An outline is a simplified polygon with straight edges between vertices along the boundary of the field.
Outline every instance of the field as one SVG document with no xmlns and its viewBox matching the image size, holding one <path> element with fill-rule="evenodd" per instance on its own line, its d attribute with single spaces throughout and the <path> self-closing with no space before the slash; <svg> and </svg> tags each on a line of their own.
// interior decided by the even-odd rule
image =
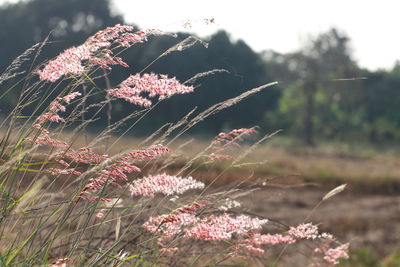
<svg viewBox="0 0 400 267">
<path fill-rule="evenodd" d="M 238 128 L 219 133 L 208 141 L 188 135 L 192 128 L 210 116 L 232 106 L 249 97 L 277 84 L 273 81 L 245 91 L 201 111 L 194 109 L 175 123 L 167 123 L 145 139 L 134 139 L 127 134 L 162 101 L 174 95 L 192 93 L 198 85 L 198 79 L 225 71 L 216 69 L 197 74 L 183 83 L 168 75 L 142 72 L 130 75 L 115 87 L 110 87 L 107 72 L 114 65 L 128 66 L 116 52 L 146 41 L 148 36 L 163 34 L 156 30 L 133 32 L 133 27 L 118 24 L 95 33 L 79 46 L 68 49 L 49 61 L 35 67 L 21 81 L 21 92 L 15 107 L 1 122 L 0 161 L 0 265 L 11 266 L 175 266 L 329 266 L 341 264 L 359 265 L 398 264 L 399 224 L 400 158 L 397 150 L 360 149 L 334 143 L 311 148 L 297 145 L 279 136 L 279 131 L 264 135 L 259 128 Z M 24 73 L 12 74 L 32 52 L 39 53 L 45 42 L 38 44 L 15 60 L 2 79 L 7 80 Z M 136 106 L 136 110 L 117 120 L 112 120 L 113 108 L 118 106 L 120 100 Z M 182 50 L 202 41 L 194 37 L 188 37 L 158 57 Z M 90 127 L 97 120 L 103 126 Z M 105 88 L 96 82 L 105 79 Z M 89 134 L 90 128 L 99 131 Z M 11 91 L 11 86 L 2 96 Z"/>
<path fill-rule="evenodd" d="M 242 165 L 225 172 L 216 183 L 222 187 L 228 183 L 235 183 L 246 177 L 246 183 L 243 188 L 254 188 L 254 184 L 264 184 L 264 186 L 243 198 L 244 206 L 248 208 L 249 212 L 269 218 L 290 225 L 301 223 L 305 218 L 320 224 L 321 229 L 333 233 L 341 239 L 350 241 L 352 251 L 367 251 L 371 259 L 382 259 L 396 252 L 400 244 L 400 198 L 399 194 L 400 186 L 400 158 L 395 150 L 387 149 L 382 151 L 366 146 L 350 149 L 342 144 L 330 145 L 323 145 L 317 148 L 310 148 L 298 146 L 290 147 L 279 146 L 280 143 L 288 143 L 285 139 L 276 136 L 276 140 L 258 147 L 246 160 L 254 162 L 261 159 L 266 162 L 253 165 Z M 203 181 L 210 182 L 212 177 L 226 166 L 221 162 L 215 166 L 209 167 L 192 174 Z M 327 192 L 333 188 L 343 183 L 347 184 L 346 190 L 339 195 L 323 203 L 313 210 Z M 374 261 L 370 261 L 373 267 Z"/>
</svg>

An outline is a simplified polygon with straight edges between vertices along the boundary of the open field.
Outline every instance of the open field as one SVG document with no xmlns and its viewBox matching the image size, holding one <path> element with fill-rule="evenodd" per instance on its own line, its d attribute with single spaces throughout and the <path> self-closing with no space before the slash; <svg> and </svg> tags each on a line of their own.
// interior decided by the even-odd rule
<svg viewBox="0 0 400 267">
<path fill-rule="evenodd" d="M 240 189 L 246 190 L 260 188 L 240 199 L 245 211 L 289 225 L 301 224 L 304 220 L 320 224 L 321 230 L 334 233 L 342 242 L 351 241 L 351 250 L 357 252 L 364 252 L 373 259 L 383 259 L 398 251 L 400 244 L 400 160 L 397 150 L 378 151 L 370 147 L 366 147 L 355 149 L 344 146 L 327 145 L 316 148 L 279 146 L 279 138 L 276 142 L 273 137 L 271 142 L 259 146 L 241 161 L 232 166 L 232 160 L 205 162 L 200 159 L 194 162 L 188 174 L 217 188 L 230 188 L 241 182 Z M 184 142 L 170 146 L 177 155 L 174 163 L 169 166 L 167 171 L 174 173 L 182 168 L 186 162 L 207 147 L 208 142 L 189 142 L 182 147 Z M 329 190 L 343 183 L 348 184 L 345 191 L 320 205 L 312 212 L 314 208 Z M 244 145 L 240 150 L 229 151 L 235 155 L 239 152 L 243 154 L 246 148 Z M 296 256 L 290 260 L 300 260 Z M 126 139 L 122 143 L 130 141 Z"/>
<path fill-rule="evenodd" d="M 320 223 L 321 230 L 333 233 L 343 241 L 350 241 L 352 251 L 363 253 L 372 259 L 383 259 L 398 251 L 400 244 L 400 159 L 396 153 L 380 152 L 365 149 L 361 151 L 340 149 L 331 147 L 311 148 L 300 147 L 294 148 L 286 148 L 267 144 L 259 147 L 243 161 L 267 161 L 256 165 L 237 164 L 237 167 L 226 169 L 229 164 L 223 161 L 212 165 L 198 168 L 196 172 L 192 174 L 195 178 L 224 187 L 228 184 L 246 180 L 243 189 L 255 188 L 255 184 L 264 186 L 248 195 L 242 198 L 243 207 L 251 213 L 263 216 L 288 225 L 297 225 L 305 220 Z M 348 185 L 345 191 L 321 204 L 316 210 L 312 211 L 326 193 L 333 188 L 344 183 Z M 370 261 L 372 267 L 378 262 Z M 218 180 L 214 181 L 213 177 L 219 176 Z"/>
</svg>

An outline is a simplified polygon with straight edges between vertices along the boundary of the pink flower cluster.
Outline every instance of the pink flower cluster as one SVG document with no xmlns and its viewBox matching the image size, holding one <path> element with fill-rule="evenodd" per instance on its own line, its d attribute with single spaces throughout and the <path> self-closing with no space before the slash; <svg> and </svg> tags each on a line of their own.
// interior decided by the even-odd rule
<svg viewBox="0 0 400 267">
<path fill-rule="evenodd" d="M 49 131 L 45 129 L 39 124 L 34 124 L 33 127 L 39 130 L 39 135 L 34 138 L 27 138 L 27 141 L 32 143 L 33 144 L 45 145 L 58 146 L 67 146 L 67 143 L 60 141 L 52 139 L 49 134 Z"/>
<path fill-rule="evenodd" d="M 252 218 L 244 215 L 235 217 L 232 217 L 225 213 L 219 216 L 211 215 L 200 218 L 196 216 L 196 210 L 208 204 L 206 201 L 202 203 L 196 203 L 191 206 L 186 206 L 176 210 L 170 214 L 161 215 L 156 217 L 150 217 L 148 221 L 142 226 L 149 232 L 160 234 L 162 235 L 159 239 L 159 243 L 166 239 L 182 234 L 183 238 L 193 238 L 203 240 L 228 240 L 232 238 L 233 234 L 242 235 L 249 233 L 255 230 L 259 230 L 268 220 L 261 220 L 257 218 Z"/>
<path fill-rule="evenodd" d="M 99 172 L 97 177 L 90 179 L 88 184 L 84 188 L 79 197 L 80 198 L 84 198 L 90 201 L 94 201 L 98 199 L 97 197 L 92 197 L 88 196 L 102 188 L 108 183 L 112 185 L 117 187 L 121 187 L 117 182 L 118 180 L 127 181 L 127 174 L 134 172 L 140 172 L 141 169 L 129 162 L 136 161 L 140 161 L 146 159 L 153 159 L 163 154 L 171 152 L 168 148 L 160 145 L 155 146 L 142 150 L 135 150 L 122 157 L 118 160 L 104 169 Z M 107 199 L 99 199 L 102 201 L 107 201 Z"/>
<path fill-rule="evenodd" d="M 258 132 L 255 129 L 251 128 L 241 128 L 239 129 L 235 129 L 226 134 L 222 132 L 217 135 L 212 143 L 211 148 L 213 150 L 217 152 L 215 153 L 211 153 L 207 156 L 210 160 L 231 159 L 232 157 L 228 155 L 221 154 L 221 152 L 225 150 L 228 146 L 233 146 L 240 147 L 239 141 L 240 142 L 244 141 L 243 135 L 244 136 L 249 136 Z"/>
<path fill-rule="evenodd" d="M 82 173 L 72 168 L 67 168 L 73 163 L 81 163 L 89 165 L 94 165 L 100 163 L 104 161 L 108 158 L 107 155 L 99 155 L 93 152 L 93 148 L 83 147 L 78 150 L 78 151 L 71 148 L 67 148 L 67 150 L 61 152 L 56 156 L 57 160 L 62 166 L 67 167 L 64 169 L 59 169 L 53 168 L 49 169 L 49 173 L 53 175 L 68 175 L 70 174 L 79 175 Z M 63 160 L 62 158 L 69 159 L 69 163 Z"/>
<path fill-rule="evenodd" d="M 53 175 L 71 175 L 69 174 L 79 175 L 82 173 L 78 171 L 77 171 L 74 169 L 73 168 L 69 169 L 63 169 L 52 168 L 48 169 L 48 172 Z"/>
<path fill-rule="evenodd" d="M 265 219 L 261 220 L 257 218 L 253 218 L 243 215 L 234 218 L 229 215 L 225 213 L 219 216 L 211 215 L 207 217 L 202 219 L 192 227 L 185 231 L 185 237 L 190 238 L 194 238 L 204 240 L 227 240 L 231 239 L 233 234 L 242 235 L 249 232 L 256 230 L 260 230 L 263 224 L 269 221 Z"/>
<path fill-rule="evenodd" d="M 48 63 L 43 69 L 38 71 L 40 79 L 46 81 L 54 82 L 68 73 L 78 75 L 84 72 L 85 68 L 83 63 L 87 62 L 91 63 L 101 66 L 99 67 L 110 69 L 109 65 L 121 65 L 126 67 L 128 66 L 121 58 L 112 56 L 112 51 L 107 48 L 114 44 L 115 44 L 125 47 L 129 47 L 136 43 L 140 43 L 146 41 L 148 35 L 159 33 L 159 31 L 154 30 L 142 31 L 131 33 L 134 27 L 118 24 L 113 27 L 109 27 L 88 38 L 82 45 L 76 47 L 72 47 L 66 50 Z"/>
<path fill-rule="evenodd" d="M 133 185 L 130 185 L 130 191 L 132 195 L 139 196 L 154 197 L 155 194 L 159 193 L 167 195 L 181 194 L 189 190 L 196 189 L 204 189 L 204 183 L 195 180 L 191 177 L 184 178 L 175 176 L 168 175 L 164 173 L 153 176 L 151 175 L 141 179 L 133 181 Z"/>
<path fill-rule="evenodd" d="M 78 150 L 75 150 L 71 148 L 69 148 L 65 151 L 61 153 L 60 153 L 58 157 L 65 157 L 71 160 L 71 162 L 80 163 L 91 165 L 94 165 L 102 162 L 106 160 L 108 157 L 107 155 L 99 155 L 93 152 L 93 149 L 88 147 L 83 147 Z"/>
<path fill-rule="evenodd" d="M 175 210 L 170 214 L 166 214 L 154 217 L 150 217 L 147 222 L 143 223 L 143 227 L 149 232 L 160 234 L 162 234 L 162 238 L 159 238 L 159 243 L 162 244 L 162 241 L 166 239 L 171 238 L 181 232 L 182 227 L 190 225 L 197 222 L 196 213 L 197 210 L 204 207 L 210 203 L 205 201 L 204 202 L 192 203 L 194 204 L 184 206 Z"/>
<path fill-rule="evenodd" d="M 317 248 L 313 252 L 323 254 L 323 259 L 328 263 L 334 265 L 339 264 L 339 259 L 345 259 L 349 258 L 348 252 L 349 248 L 349 244 L 347 243 L 339 246 L 335 248 L 331 248 L 331 246 L 334 241 L 333 237 L 332 239 L 328 239 L 322 246 L 323 247 Z"/>
<path fill-rule="evenodd" d="M 49 134 L 49 131 L 43 128 L 42 124 L 48 121 L 53 122 L 65 122 L 65 120 L 56 113 L 60 111 L 63 112 L 66 110 L 65 106 L 61 104 L 61 100 L 62 101 L 68 104 L 75 98 L 82 94 L 78 92 L 73 92 L 68 95 L 63 97 L 59 97 L 55 100 L 51 102 L 49 108 L 49 112 L 47 112 L 38 117 L 37 120 L 38 124 L 33 125 L 33 127 L 39 130 L 39 135 L 35 138 L 28 138 L 28 141 L 34 144 L 39 144 L 55 146 L 66 146 L 67 144 L 63 142 L 52 139 Z"/>
<path fill-rule="evenodd" d="M 248 238 L 243 239 L 239 241 L 238 245 L 234 246 L 232 249 L 233 253 L 235 253 L 241 249 L 242 249 L 253 254 L 257 254 L 262 255 L 266 251 L 260 247 L 266 245 L 276 245 L 285 243 L 288 244 L 292 244 L 296 242 L 296 239 L 289 235 L 273 234 L 268 234 L 250 233 Z"/>
<path fill-rule="evenodd" d="M 305 223 L 307 224 L 301 224 L 296 227 L 290 227 L 290 229 L 288 232 L 288 234 L 296 238 L 297 239 L 317 239 L 315 238 L 319 237 L 318 228 L 317 226 L 310 223 Z"/>
<path fill-rule="evenodd" d="M 182 94 L 192 92 L 195 88 L 192 86 L 187 86 L 183 85 L 175 78 L 170 78 L 166 75 L 159 75 L 152 73 L 148 74 L 143 74 L 141 77 L 140 74 L 132 75 L 130 76 L 120 84 L 118 88 L 108 90 L 108 94 L 117 98 L 121 98 L 129 102 L 139 106 L 148 107 L 152 105 L 152 102 L 140 94 L 147 93 L 149 97 L 153 97 L 158 96 L 160 100 L 167 98 L 175 94 Z"/>
</svg>

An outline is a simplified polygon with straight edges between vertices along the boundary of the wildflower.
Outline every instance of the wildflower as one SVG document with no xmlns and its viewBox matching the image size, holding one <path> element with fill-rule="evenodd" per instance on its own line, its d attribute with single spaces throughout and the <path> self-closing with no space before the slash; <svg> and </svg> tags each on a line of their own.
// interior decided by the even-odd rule
<svg viewBox="0 0 400 267">
<path fill-rule="evenodd" d="M 103 213 L 107 212 L 107 209 L 102 209 L 96 214 L 95 218 L 98 219 L 100 219 L 104 217 L 105 214 Z"/>
<path fill-rule="evenodd" d="M 224 133 L 222 132 L 217 135 L 211 145 L 211 149 L 217 152 L 215 153 L 213 152 L 208 155 L 207 154 L 208 159 L 213 161 L 216 160 L 226 159 L 230 159 L 233 157 L 232 156 L 221 154 L 221 152 L 225 150 L 228 146 L 233 146 L 240 147 L 240 146 L 239 142 L 244 141 L 243 137 L 242 136 L 244 135 L 249 136 L 249 135 L 257 133 L 256 129 L 250 128 L 242 128 L 240 129 L 235 129 L 231 131 L 228 133 Z"/>
<path fill-rule="evenodd" d="M 241 235 L 254 230 L 259 230 L 262 226 L 264 224 L 268 222 L 268 220 L 261 220 L 257 218 L 253 218 L 243 215 L 234 218 L 225 213 L 225 214 L 218 216 L 211 215 L 203 219 L 192 227 L 186 230 L 184 236 L 187 238 L 193 238 L 205 240 L 227 240 L 231 239 L 233 234 Z"/>
<path fill-rule="evenodd" d="M 62 98 L 63 101 L 68 104 L 74 99 L 77 97 L 83 95 L 79 92 L 73 92 L 63 97 Z"/>
<path fill-rule="evenodd" d="M 334 240 L 328 240 L 328 242 L 324 244 L 321 248 L 318 248 L 313 251 L 316 253 L 320 253 L 324 254 L 324 255 L 323 259 L 327 262 L 333 265 L 339 264 L 339 259 L 348 259 L 349 257 L 348 253 L 349 245 L 348 243 L 339 246 L 335 248 L 331 248 L 330 245 L 333 241 Z"/>
<path fill-rule="evenodd" d="M 33 144 L 45 145 L 56 146 L 67 146 L 68 144 L 64 142 L 52 139 L 49 135 L 48 131 L 44 129 L 42 129 L 46 131 L 42 131 L 36 138 L 27 138 L 27 141 L 32 143 Z"/>
<path fill-rule="evenodd" d="M 59 174 L 67 175 L 72 174 L 76 175 L 80 175 L 82 173 L 78 171 L 77 171 L 74 169 L 59 169 L 51 168 L 47 170 L 49 171 L 48 172 L 53 175 L 61 175 Z"/>
<path fill-rule="evenodd" d="M 40 116 L 39 117 L 37 120 L 39 123 L 43 123 L 47 121 L 56 122 L 65 122 L 65 120 L 58 115 L 58 114 L 50 112 L 46 113 L 45 113 Z"/>
<path fill-rule="evenodd" d="M 89 183 L 84 188 L 78 198 L 85 198 L 89 200 L 96 200 L 96 198 L 88 197 L 89 191 L 93 192 L 93 193 L 102 188 L 108 183 L 116 187 L 121 187 L 121 185 L 117 183 L 118 180 L 127 181 L 127 174 L 134 172 L 140 172 L 141 169 L 129 162 L 136 161 L 140 161 L 146 159 L 153 159 L 165 153 L 171 152 L 169 149 L 160 145 L 156 145 L 142 150 L 134 150 L 123 156 L 118 160 L 100 171 L 96 177 L 89 179 Z M 79 162 L 96 163 L 100 162 L 106 159 L 106 155 L 100 156 L 94 154 L 90 148 L 81 148 L 81 153 L 76 153 L 68 154 L 68 149 L 66 155 L 74 160 Z"/>
<path fill-rule="evenodd" d="M 348 259 L 349 257 L 348 252 L 349 244 L 347 243 L 336 248 L 332 248 L 328 249 L 325 253 L 324 260 L 332 264 L 337 264 L 339 263 L 338 259 L 344 258 L 342 259 Z"/>
<path fill-rule="evenodd" d="M 174 210 L 171 214 L 166 214 L 154 217 L 150 217 L 147 222 L 142 225 L 148 232 L 157 233 L 162 233 L 164 238 L 169 238 L 174 236 L 182 231 L 182 227 L 190 225 L 195 223 L 199 220 L 196 216 L 196 211 L 200 208 L 205 206 L 209 203 L 205 201 L 201 202 L 197 202 Z"/>
<path fill-rule="evenodd" d="M 94 153 L 92 148 L 84 147 L 83 147 L 78 150 L 73 150 L 75 149 L 69 148 L 63 152 L 58 155 L 60 157 L 64 157 L 68 158 L 72 161 L 77 163 L 81 163 L 88 164 L 92 165 L 100 163 L 106 160 L 107 159 L 107 155 L 99 155 L 95 153 Z"/>
<path fill-rule="evenodd" d="M 283 243 L 286 243 L 291 244 L 296 242 L 296 241 L 293 237 L 289 235 L 273 234 L 262 234 L 254 233 L 256 234 L 252 234 L 250 238 L 245 240 L 244 242 L 247 243 L 254 245 L 260 246 L 261 245 L 275 245 Z"/>
<path fill-rule="evenodd" d="M 175 176 L 168 175 L 164 173 L 154 176 L 148 176 L 144 178 L 134 181 L 130 188 L 131 194 L 137 196 L 141 196 L 154 197 L 155 194 L 159 193 L 167 195 L 181 194 L 189 190 L 194 189 L 204 189 L 204 183 L 196 181 L 191 177 L 184 178 Z"/>
<path fill-rule="evenodd" d="M 129 47 L 136 43 L 141 43 L 147 40 L 148 35 L 160 33 L 160 31 L 154 30 L 141 31 L 134 33 L 130 33 L 134 27 L 118 24 L 113 27 L 109 27 L 96 33 L 96 34 L 90 37 L 81 45 L 76 47 L 72 47 L 66 50 L 48 63 L 43 69 L 38 71 L 39 76 L 41 80 L 53 82 L 68 74 L 73 74 L 78 75 L 84 72 L 85 68 L 84 63 L 87 62 L 98 65 L 103 68 L 110 69 L 109 65 L 121 65 L 125 67 L 129 66 L 120 58 L 112 56 L 111 50 L 106 49 L 115 44 L 125 47 Z"/>
<path fill-rule="evenodd" d="M 290 230 L 287 232 L 293 237 L 299 239 L 316 239 L 318 236 L 318 227 L 309 223 L 305 224 L 301 224 L 296 227 L 290 227 Z"/>
<path fill-rule="evenodd" d="M 158 96 L 159 100 L 165 99 L 175 94 L 182 94 L 192 92 L 195 88 L 192 86 L 187 86 L 183 85 L 175 78 L 170 78 L 166 75 L 159 75 L 152 73 L 148 74 L 143 74 L 141 77 L 140 74 L 132 75 L 122 82 L 118 88 L 107 90 L 108 94 L 117 98 L 121 98 L 129 102 L 139 106 L 147 107 L 151 106 L 152 102 L 148 99 L 142 96 L 140 96 L 144 93 L 148 93 L 148 97 L 153 97 Z"/>
</svg>

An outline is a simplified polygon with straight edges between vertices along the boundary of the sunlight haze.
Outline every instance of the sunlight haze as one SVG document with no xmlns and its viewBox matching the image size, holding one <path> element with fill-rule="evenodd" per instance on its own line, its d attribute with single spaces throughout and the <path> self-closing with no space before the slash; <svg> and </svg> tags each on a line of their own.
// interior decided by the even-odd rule
<svg viewBox="0 0 400 267">
<path fill-rule="evenodd" d="M 193 1 L 172 0 L 168 1 L 147 1 L 113 0 L 115 9 L 124 15 L 126 20 L 143 28 L 158 28 L 171 31 L 185 31 L 184 22 L 190 20 L 194 21 L 193 27 L 190 31 L 204 37 L 211 34 L 219 29 L 224 29 L 229 32 L 234 39 L 242 39 L 256 51 L 271 49 L 283 53 L 296 50 L 309 38 L 334 27 L 347 34 L 350 38 L 354 57 L 361 66 L 374 70 L 381 68 L 391 69 L 396 61 L 400 59 L 400 37 L 398 33 L 398 11 L 400 6 L 398 1 L 385 0 L 381 1 L 347 1 L 343 0 L 331 1 L 320 1 L 316 0 L 296 1 L 283 0 L 279 1 L 228 1 L 224 0 L 214 1 L 209 0 Z M 202 18 L 215 18 L 215 25 L 203 25 Z"/>
</svg>

